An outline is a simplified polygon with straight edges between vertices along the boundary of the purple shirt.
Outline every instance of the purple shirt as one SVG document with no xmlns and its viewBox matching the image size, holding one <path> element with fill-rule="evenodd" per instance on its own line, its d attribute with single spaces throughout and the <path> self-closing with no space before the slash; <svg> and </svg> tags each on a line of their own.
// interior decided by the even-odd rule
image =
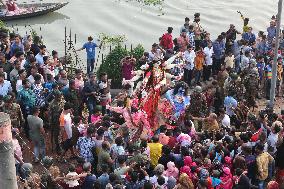
<svg viewBox="0 0 284 189">
<path fill-rule="evenodd" d="M 131 80 L 133 76 L 132 72 L 134 69 L 134 64 L 131 63 L 129 64 L 124 63 L 122 66 L 122 78 L 125 78 L 125 80 Z"/>
</svg>

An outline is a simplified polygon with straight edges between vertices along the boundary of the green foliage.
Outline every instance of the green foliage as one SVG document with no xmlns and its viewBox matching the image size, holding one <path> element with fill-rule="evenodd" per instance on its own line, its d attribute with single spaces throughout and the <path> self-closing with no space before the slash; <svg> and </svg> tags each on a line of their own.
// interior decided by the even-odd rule
<svg viewBox="0 0 284 189">
<path fill-rule="evenodd" d="M 143 46 L 140 44 L 137 46 L 136 46 L 130 54 L 138 61 L 143 55 L 145 50 Z M 139 67 L 140 65 L 138 64 L 137 63 L 135 68 L 136 70 L 140 68 Z"/>
<path fill-rule="evenodd" d="M 0 32 L 7 33 L 9 32 L 9 29 L 4 22 L 0 20 Z"/>
<path fill-rule="evenodd" d="M 34 39 L 35 36 L 38 36 L 37 32 L 32 28 L 31 27 L 30 32 L 33 39 Z"/>
<path fill-rule="evenodd" d="M 103 63 L 100 66 L 97 73 L 98 77 L 100 74 L 100 73 L 105 72 L 108 74 L 108 78 L 111 79 L 112 79 L 112 88 L 119 88 L 121 87 L 122 79 L 121 67 L 120 62 L 125 56 L 132 55 L 138 60 L 143 54 L 144 53 L 144 49 L 142 45 L 139 45 L 132 50 L 134 51 L 131 52 L 127 50 L 123 47 L 121 45 L 117 45 L 104 59 Z"/>
<path fill-rule="evenodd" d="M 97 74 L 100 75 L 100 73 L 105 72 L 108 74 L 108 78 L 111 79 L 112 79 L 112 88 L 117 88 L 121 87 L 122 76 L 121 75 L 121 70 L 120 61 L 121 59 L 129 54 L 130 53 L 126 50 L 120 45 L 118 45 L 107 55 L 103 62 L 100 66 Z"/>
</svg>

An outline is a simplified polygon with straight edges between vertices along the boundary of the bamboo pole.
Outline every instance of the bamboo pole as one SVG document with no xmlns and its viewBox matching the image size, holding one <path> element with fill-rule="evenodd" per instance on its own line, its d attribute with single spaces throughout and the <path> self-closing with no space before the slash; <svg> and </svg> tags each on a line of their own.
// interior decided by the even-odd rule
<svg viewBox="0 0 284 189">
<path fill-rule="evenodd" d="M 278 5 L 277 23 L 276 34 L 276 41 L 274 55 L 274 61 L 272 67 L 272 78 L 271 82 L 270 97 L 270 107 L 274 107 L 275 92 L 277 79 L 277 64 L 278 54 L 279 44 L 280 28 L 281 20 L 282 8 L 283 0 L 279 0 Z"/>
<path fill-rule="evenodd" d="M 0 112 L 0 171 L 0 183 L 1 187 L 0 188 L 7 189 L 14 189 L 18 188 L 17 185 L 16 173 L 15 162 L 13 146 L 12 140 L 11 123 L 10 117 L 7 113 Z"/>
</svg>

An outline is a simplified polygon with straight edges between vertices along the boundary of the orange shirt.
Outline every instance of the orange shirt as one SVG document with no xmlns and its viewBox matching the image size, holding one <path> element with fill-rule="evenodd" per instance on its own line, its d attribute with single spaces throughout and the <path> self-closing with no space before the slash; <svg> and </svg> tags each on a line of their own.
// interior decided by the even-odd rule
<svg viewBox="0 0 284 189">
<path fill-rule="evenodd" d="M 62 112 L 59 119 L 60 127 L 64 127 L 65 123 L 64 122 L 64 114 Z"/>
<path fill-rule="evenodd" d="M 64 129 L 65 124 L 64 115 L 62 112 L 59 119 L 60 127 L 63 128 L 64 131 L 61 133 L 61 135 L 63 139 L 64 142 L 68 137 L 67 138 L 67 133 L 65 131 L 65 127 Z"/>
<path fill-rule="evenodd" d="M 199 51 L 199 52 L 196 53 L 195 62 L 195 66 L 196 70 L 200 70 L 199 71 L 203 69 L 203 66 L 205 62 L 205 55 L 204 53 Z"/>
</svg>

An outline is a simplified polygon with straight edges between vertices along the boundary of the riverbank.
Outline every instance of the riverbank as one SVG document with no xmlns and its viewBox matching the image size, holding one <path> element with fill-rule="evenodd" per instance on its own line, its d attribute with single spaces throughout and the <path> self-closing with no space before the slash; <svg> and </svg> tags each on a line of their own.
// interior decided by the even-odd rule
<svg viewBox="0 0 284 189">
<path fill-rule="evenodd" d="M 132 1 L 127 2 L 123 0 L 118 1 L 116 0 L 87 0 L 83 1 L 77 0 L 72 0 L 66 7 L 48 15 L 27 19 L 8 22 L 9 26 L 18 24 L 19 33 L 25 33 L 25 25 L 31 25 L 37 30 L 42 27 L 41 35 L 43 35 L 48 49 L 57 49 L 62 56 L 64 53 L 64 25 L 72 29 L 73 34 L 77 33 L 77 42 L 76 47 L 80 48 L 90 34 L 97 39 L 99 33 L 106 33 L 112 35 L 118 35 L 125 34 L 128 39 L 126 43 L 135 45 L 143 44 L 145 49 L 149 49 L 154 41 L 158 41 L 158 39 L 166 30 L 169 25 L 175 28 L 173 32 L 175 37 L 179 35 L 179 29 L 183 24 L 184 18 L 187 16 L 192 19 L 195 12 L 200 12 L 202 26 L 212 34 L 211 38 L 215 39 L 224 29 L 229 27 L 229 24 L 234 23 L 239 31 L 241 28 L 242 22 L 236 11 L 239 10 L 244 13 L 245 16 L 249 17 L 255 32 L 261 30 L 265 31 L 268 25 L 264 25 L 264 22 L 268 24 L 271 17 L 277 9 L 277 1 L 260 0 L 256 2 L 251 0 L 213 0 L 201 1 L 179 0 L 165 0 L 163 10 L 166 15 L 158 16 L 160 12 L 157 7 L 149 6 L 141 6 L 139 3 Z M 86 58 L 84 52 L 80 52 L 79 55 L 85 62 Z M 50 2 L 49 0 L 45 0 L 41 2 Z M 25 0 L 18 0 L 19 3 Z M 93 9 L 97 11 L 87 11 Z"/>
</svg>

